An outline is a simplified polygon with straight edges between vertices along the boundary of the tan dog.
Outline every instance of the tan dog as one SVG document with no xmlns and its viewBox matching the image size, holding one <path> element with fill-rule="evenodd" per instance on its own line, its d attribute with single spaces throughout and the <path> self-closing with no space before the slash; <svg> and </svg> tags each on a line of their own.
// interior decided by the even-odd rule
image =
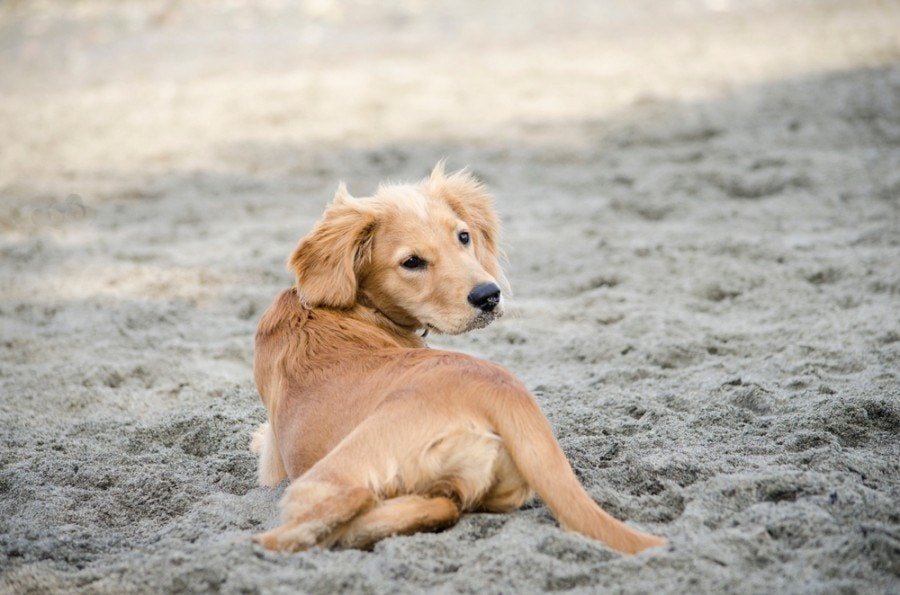
<svg viewBox="0 0 900 595">
<path fill-rule="evenodd" d="M 255 434 L 252 448 L 260 457 L 259 480 L 272 487 L 288 476 L 291 480 L 280 503 L 284 525 L 255 537 L 266 548 L 296 552 L 313 546 L 369 547 L 384 537 L 449 526 L 465 511 L 513 511 L 536 491 L 564 528 L 599 540 L 622 552 L 633 553 L 665 543 L 663 539 L 635 531 L 602 511 L 581 487 L 532 395 L 515 377 L 497 365 L 462 354 L 428 349 L 421 336 L 428 329 L 456 335 L 488 324 L 503 313 L 498 260 L 498 220 L 481 185 L 465 172 L 445 175 L 441 164 L 418 186 L 383 186 L 372 198 L 352 199 L 342 185 L 318 225 L 299 243 L 288 262 L 296 277 L 296 287 L 282 292 L 262 318 L 256 336 L 255 379 L 270 419 Z"/>
</svg>

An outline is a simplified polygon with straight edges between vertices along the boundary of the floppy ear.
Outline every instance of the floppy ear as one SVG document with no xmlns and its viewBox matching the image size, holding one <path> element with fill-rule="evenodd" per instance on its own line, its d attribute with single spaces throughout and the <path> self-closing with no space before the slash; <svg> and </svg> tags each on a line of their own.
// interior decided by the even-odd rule
<svg viewBox="0 0 900 595">
<path fill-rule="evenodd" d="M 356 301 L 358 268 L 368 254 L 375 221 L 374 214 L 365 210 L 351 197 L 342 182 L 338 189 L 333 202 L 311 232 L 300 241 L 288 260 L 288 268 L 295 273 L 298 294 L 305 307 L 326 307 L 340 309 L 350 308 Z"/>
<path fill-rule="evenodd" d="M 473 237 L 476 255 L 484 268 L 508 291 L 508 284 L 499 263 L 501 256 L 499 245 L 500 224 L 491 199 L 480 182 L 465 169 L 446 175 L 444 171 L 444 162 L 440 161 L 434 168 L 427 182 L 429 194 L 442 198 L 470 228 L 470 233 Z"/>
</svg>

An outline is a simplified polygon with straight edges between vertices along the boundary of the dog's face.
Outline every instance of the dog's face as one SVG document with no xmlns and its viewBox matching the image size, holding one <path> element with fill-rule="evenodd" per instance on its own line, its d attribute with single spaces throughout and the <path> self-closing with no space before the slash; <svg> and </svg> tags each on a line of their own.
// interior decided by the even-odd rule
<svg viewBox="0 0 900 595">
<path fill-rule="evenodd" d="M 428 180 L 417 186 L 384 186 L 371 198 L 353 200 L 341 186 L 333 203 L 311 233 L 300 241 L 288 263 L 296 275 L 298 290 L 306 306 L 345 309 L 359 303 L 373 308 L 399 326 L 414 328 L 429 328 L 442 333 L 457 334 L 485 326 L 504 313 L 500 286 L 504 280 L 498 261 L 498 222 L 489 198 L 471 176 L 460 172 L 447 176 L 439 164 Z"/>
</svg>

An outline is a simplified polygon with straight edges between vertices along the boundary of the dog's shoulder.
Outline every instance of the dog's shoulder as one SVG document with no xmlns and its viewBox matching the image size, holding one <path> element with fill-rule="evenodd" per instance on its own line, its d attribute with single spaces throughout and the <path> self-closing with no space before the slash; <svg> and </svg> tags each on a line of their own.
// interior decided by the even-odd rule
<svg viewBox="0 0 900 595">
<path fill-rule="evenodd" d="M 307 312 L 302 306 L 295 288 L 289 288 L 280 292 L 271 305 L 261 318 L 257 330 L 257 341 L 275 334 L 279 331 L 302 323 L 307 318 Z"/>
</svg>

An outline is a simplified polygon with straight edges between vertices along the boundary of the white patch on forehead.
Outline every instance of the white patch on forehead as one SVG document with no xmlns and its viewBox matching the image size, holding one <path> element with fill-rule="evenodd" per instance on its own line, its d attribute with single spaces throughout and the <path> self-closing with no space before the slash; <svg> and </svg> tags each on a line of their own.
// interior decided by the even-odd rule
<svg viewBox="0 0 900 595">
<path fill-rule="evenodd" d="M 389 190 L 389 194 L 391 197 L 402 210 L 412 212 L 423 221 L 428 221 L 428 203 L 426 197 L 416 189 L 405 187 L 396 187 Z"/>
</svg>

